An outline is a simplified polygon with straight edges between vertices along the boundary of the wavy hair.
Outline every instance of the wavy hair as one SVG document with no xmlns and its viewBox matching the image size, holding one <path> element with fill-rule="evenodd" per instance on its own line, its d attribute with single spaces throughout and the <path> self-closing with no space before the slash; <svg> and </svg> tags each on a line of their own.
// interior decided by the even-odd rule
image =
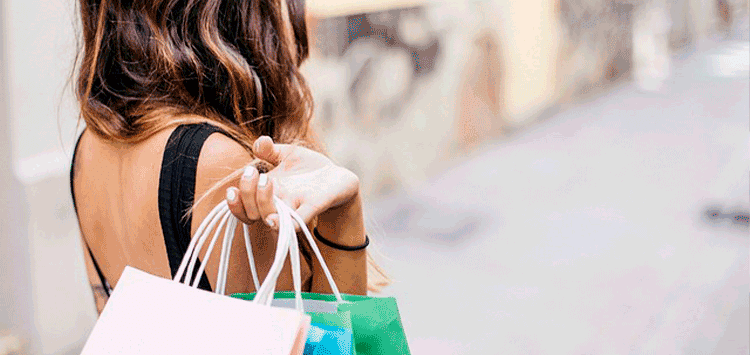
<svg viewBox="0 0 750 355">
<path fill-rule="evenodd" d="M 290 0 L 287 7 L 284 0 L 79 0 L 83 39 L 76 88 L 82 118 L 94 133 L 109 140 L 127 143 L 137 142 L 168 126 L 186 122 L 185 117 L 197 116 L 221 127 L 244 144 L 261 135 L 267 135 L 281 143 L 302 142 L 316 147 L 309 125 L 312 109 L 312 97 L 298 66 L 309 54 L 303 2 Z"/>
<path fill-rule="evenodd" d="M 208 122 L 223 129 L 250 152 L 253 140 L 262 135 L 270 136 L 275 142 L 297 144 L 319 151 L 323 151 L 310 127 L 313 103 L 310 91 L 299 69 L 309 53 L 303 0 L 79 0 L 82 28 L 82 48 L 77 59 L 77 77 L 75 88 L 82 118 L 93 133 L 107 140 L 124 143 L 137 143 L 170 126 L 187 123 Z M 368 290 L 376 291 L 391 281 L 367 252 Z M 219 182 L 199 199 L 195 204 L 226 182 L 239 176 L 243 170 L 238 170 Z"/>
</svg>

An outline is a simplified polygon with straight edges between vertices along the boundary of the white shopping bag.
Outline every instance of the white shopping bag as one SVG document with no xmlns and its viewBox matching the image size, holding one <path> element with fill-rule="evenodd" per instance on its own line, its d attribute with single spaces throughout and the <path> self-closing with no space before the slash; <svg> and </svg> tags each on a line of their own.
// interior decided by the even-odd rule
<svg viewBox="0 0 750 355">
<path fill-rule="evenodd" d="M 83 350 L 82 355 L 97 354 L 270 354 L 277 355 L 302 354 L 310 320 L 309 316 L 293 310 L 265 306 L 196 289 L 180 283 L 154 276 L 128 266 L 124 271 L 114 291 L 93 330 Z"/>
<path fill-rule="evenodd" d="M 204 220 L 192 240 L 174 280 L 160 278 L 130 267 L 126 267 L 83 349 L 82 355 L 100 354 L 235 354 L 302 355 L 310 324 L 310 317 L 299 310 L 270 307 L 270 303 L 249 302 L 224 296 L 231 244 L 238 221 L 229 211 L 226 202 L 221 202 Z M 199 252 L 208 241 L 206 256 L 196 275 L 201 274 L 223 228 L 224 233 L 215 293 L 197 289 L 198 280 L 191 280 Z M 249 260 L 257 289 L 258 285 L 247 226 L 243 226 Z M 289 238 L 284 234 L 279 243 L 288 248 Z"/>
</svg>

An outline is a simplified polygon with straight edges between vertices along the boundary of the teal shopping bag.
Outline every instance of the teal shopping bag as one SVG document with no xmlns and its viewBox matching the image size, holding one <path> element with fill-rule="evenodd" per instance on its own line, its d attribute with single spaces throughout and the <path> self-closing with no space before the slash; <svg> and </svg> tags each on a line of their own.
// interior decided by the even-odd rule
<svg viewBox="0 0 750 355">
<path fill-rule="evenodd" d="M 341 294 L 342 298 L 349 303 L 338 304 L 336 313 L 312 312 L 307 312 L 311 317 L 313 323 L 336 325 L 335 323 L 325 323 L 341 321 L 347 311 L 350 318 L 356 354 L 361 355 L 409 355 L 410 353 L 395 297 L 375 297 Z M 333 295 L 310 293 L 302 293 L 302 298 L 306 300 L 319 301 L 335 304 L 337 298 Z M 295 292 L 276 292 L 273 299 L 294 299 Z M 253 300 L 255 293 L 247 294 L 233 294 L 232 297 L 248 300 Z"/>
<path fill-rule="evenodd" d="M 348 335 L 348 341 L 347 345 L 341 344 L 347 340 L 347 335 L 339 331 L 328 334 L 316 344 L 317 354 L 344 354 L 358 355 L 355 346 L 353 335 L 353 329 L 351 319 L 351 313 L 348 311 L 336 311 L 335 313 L 319 312 L 305 312 L 311 316 L 311 322 L 323 330 L 329 330 L 333 328 L 346 331 Z M 312 343 L 315 341 L 313 332 L 310 332 L 307 339 L 306 348 L 308 343 Z M 342 339 L 337 341 L 338 345 L 333 347 L 331 338 Z M 321 349 L 326 349 L 331 351 L 322 353 Z M 344 352 L 339 352 L 344 349 L 348 349 Z M 291 297 L 294 298 L 293 292 Z"/>
<path fill-rule="evenodd" d="M 352 354 L 353 346 L 353 337 L 352 330 L 339 327 L 329 326 L 318 324 L 312 324 L 308 332 L 303 355 L 345 355 Z"/>
<path fill-rule="evenodd" d="M 311 324 L 320 325 L 331 327 L 336 327 L 349 330 L 353 333 L 353 329 L 351 315 L 351 311 L 339 311 L 334 303 L 325 302 L 323 308 L 319 305 L 323 302 L 308 296 L 310 295 L 316 295 L 311 293 L 301 293 L 305 310 L 312 310 L 305 313 L 311 316 Z M 274 300 L 294 300 L 294 292 L 278 292 L 274 294 Z M 255 297 L 256 293 L 240 293 L 236 294 L 232 294 L 231 297 L 252 301 Z M 280 301 L 274 306 L 289 308 L 293 308 L 293 303 L 280 304 Z M 358 355 L 355 346 L 354 340 L 352 340 L 350 352 L 353 355 Z"/>
</svg>

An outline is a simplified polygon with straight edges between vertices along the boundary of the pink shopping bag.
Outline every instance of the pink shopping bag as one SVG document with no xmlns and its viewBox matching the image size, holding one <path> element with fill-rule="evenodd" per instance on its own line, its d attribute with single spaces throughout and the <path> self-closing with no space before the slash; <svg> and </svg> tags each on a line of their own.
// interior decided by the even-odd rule
<svg viewBox="0 0 750 355">
<path fill-rule="evenodd" d="M 301 312 L 275 307 L 269 307 L 201 290 L 170 280 L 151 275 L 128 266 L 124 271 L 114 291 L 88 339 L 83 350 L 82 355 L 99 354 L 223 354 L 234 353 L 280 355 L 302 355 L 308 330 L 310 326 L 310 317 Z"/>
</svg>

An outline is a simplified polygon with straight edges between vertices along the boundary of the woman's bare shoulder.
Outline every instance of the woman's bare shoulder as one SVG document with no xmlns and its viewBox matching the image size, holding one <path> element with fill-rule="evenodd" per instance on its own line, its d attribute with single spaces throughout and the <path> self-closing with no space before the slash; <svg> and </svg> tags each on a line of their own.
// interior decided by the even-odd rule
<svg viewBox="0 0 750 355">
<path fill-rule="evenodd" d="M 253 159 L 252 154 L 248 151 L 239 143 L 225 135 L 220 133 L 214 133 L 209 136 L 202 147 L 198 162 L 198 174 L 197 178 L 203 180 L 211 180 L 215 183 L 249 164 Z"/>
<path fill-rule="evenodd" d="M 238 185 L 243 169 L 254 160 L 253 155 L 242 145 L 226 135 L 219 133 L 213 133 L 206 140 L 201 150 L 198 161 L 195 183 L 195 204 L 194 217 L 202 217 L 210 211 L 212 207 L 221 202 L 225 197 L 227 188 Z"/>
</svg>

